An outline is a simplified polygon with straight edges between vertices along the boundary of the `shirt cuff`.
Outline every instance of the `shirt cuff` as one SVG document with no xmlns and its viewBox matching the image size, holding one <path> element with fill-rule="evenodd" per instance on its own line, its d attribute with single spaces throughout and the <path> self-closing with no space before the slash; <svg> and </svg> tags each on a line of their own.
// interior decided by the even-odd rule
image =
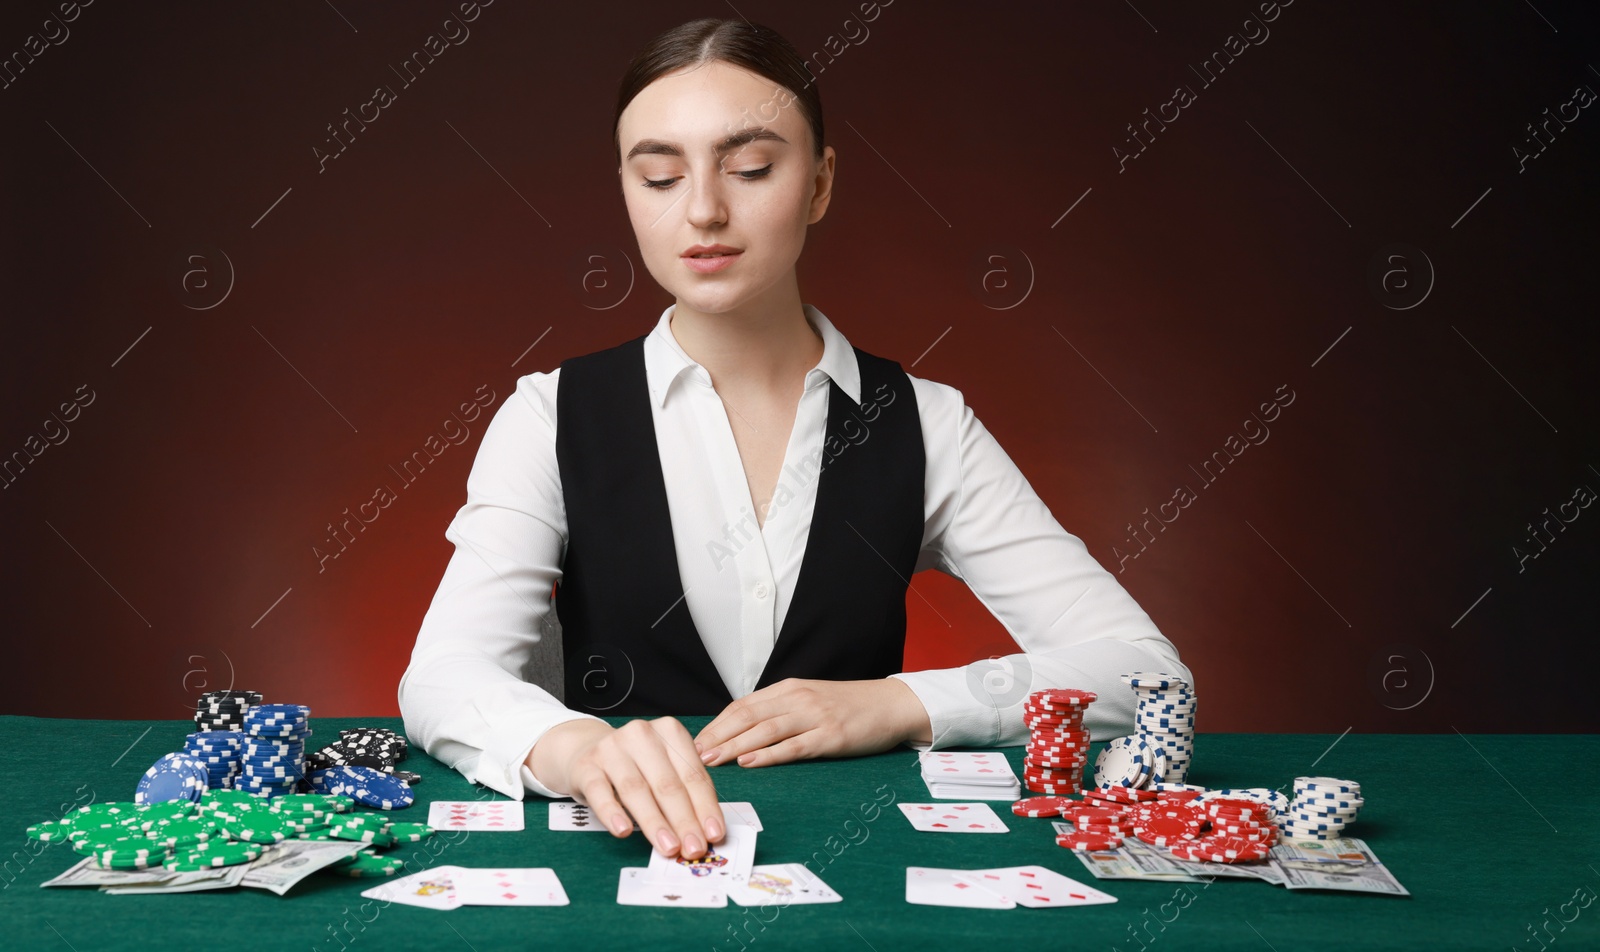
<svg viewBox="0 0 1600 952">
<path fill-rule="evenodd" d="M 505 698 L 479 698 L 478 703 L 487 715 L 492 709 L 492 717 L 486 718 L 495 728 L 479 756 L 472 780 L 514 799 L 522 800 L 528 790 L 545 797 L 560 798 L 566 796 L 552 790 L 538 781 L 526 765 L 528 754 L 550 728 L 574 720 L 592 720 L 604 723 L 602 718 L 564 708 L 552 710 L 546 703 L 526 702 L 507 706 Z"/>
</svg>

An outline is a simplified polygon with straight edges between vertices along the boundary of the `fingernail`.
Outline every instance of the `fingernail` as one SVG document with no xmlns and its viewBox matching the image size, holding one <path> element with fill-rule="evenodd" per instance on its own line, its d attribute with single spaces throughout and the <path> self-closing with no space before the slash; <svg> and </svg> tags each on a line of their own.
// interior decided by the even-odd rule
<svg viewBox="0 0 1600 952">
<path fill-rule="evenodd" d="M 701 843 L 698 836 L 691 834 L 685 839 L 683 852 L 686 854 L 704 854 L 704 844 Z"/>
<path fill-rule="evenodd" d="M 659 849 L 663 852 L 670 852 L 678 848 L 679 843 L 670 830 L 663 828 L 658 834 L 657 839 Z"/>
<path fill-rule="evenodd" d="M 723 834 L 723 830 L 720 821 L 715 818 L 711 818 L 706 821 L 706 826 L 709 838 L 714 840 L 720 838 Z"/>
<path fill-rule="evenodd" d="M 700 758 L 703 764 L 708 764 L 717 757 L 720 752 L 718 748 L 702 752 Z"/>
<path fill-rule="evenodd" d="M 628 818 L 621 814 L 615 814 L 611 820 L 611 827 L 614 833 L 618 835 L 623 835 L 631 830 L 632 825 Z"/>
<path fill-rule="evenodd" d="M 703 752 L 703 746 L 699 740 L 695 740 L 693 743 L 697 752 Z"/>
<path fill-rule="evenodd" d="M 747 753 L 737 758 L 737 762 L 742 766 L 748 766 L 753 759 L 753 754 Z"/>
</svg>

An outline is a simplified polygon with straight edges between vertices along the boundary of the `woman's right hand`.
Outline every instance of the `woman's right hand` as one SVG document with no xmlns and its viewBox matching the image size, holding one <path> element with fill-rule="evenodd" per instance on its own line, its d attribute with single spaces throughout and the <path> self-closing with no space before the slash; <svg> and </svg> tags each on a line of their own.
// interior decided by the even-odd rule
<svg viewBox="0 0 1600 952">
<path fill-rule="evenodd" d="M 714 786 L 687 729 L 673 717 L 631 721 L 618 728 L 588 719 L 564 722 L 546 731 L 525 760 L 535 777 L 547 787 L 583 803 L 619 838 L 631 834 L 634 819 L 651 844 L 664 855 L 695 859 L 704 855 L 708 842 L 720 842 L 726 830 Z"/>
</svg>

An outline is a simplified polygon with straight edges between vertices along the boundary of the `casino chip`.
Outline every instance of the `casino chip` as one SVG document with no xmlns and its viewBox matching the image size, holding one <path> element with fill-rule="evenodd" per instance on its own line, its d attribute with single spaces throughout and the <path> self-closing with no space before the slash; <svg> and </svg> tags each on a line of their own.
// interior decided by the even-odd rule
<svg viewBox="0 0 1600 952">
<path fill-rule="evenodd" d="M 192 871 L 236 865 L 250 862 L 260 857 L 264 850 L 263 846 L 245 842 L 223 842 L 198 844 L 194 847 L 177 851 L 173 857 L 163 865 L 176 871 Z"/>
<path fill-rule="evenodd" d="M 144 774 L 138 782 L 134 798 L 136 804 L 155 803 L 181 799 L 197 802 L 206 789 L 209 773 L 207 766 L 187 755 L 179 753 L 170 753 L 162 756 Z"/>
<path fill-rule="evenodd" d="M 327 793 L 345 795 L 364 805 L 383 810 L 405 809 L 414 803 L 414 796 L 407 782 L 372 768 L 356 766 L 335 766 L 321 772 L 316 782 Z"/>
<path fill-rule="evenodd" d="M 1082 851 L 1100 851 L 1116 849 L 1122 845 L 1122 837 L 1114 834 L 1072 832 L 1057 834 L 1056 839 L 1057 845 L 1067 848 Z"/>
<path fill-rule="evenodd" d="M 398 856 L 382 856 L 363 850 L 346 860 L 327 867 L 328 871 L 347 876 L 361 878 L 392 876 L 405 869 L 406 861 Z"/>
<path fill-rule="evenodd" d="M 1060 816 L 1064 805 L 1069 802 L 1060 797 L 1054 796 L 1040 796 L 1019 800 L 1012 804 L 1012 812 L 1017 816 L 1034 818 Z"/>
</svg>

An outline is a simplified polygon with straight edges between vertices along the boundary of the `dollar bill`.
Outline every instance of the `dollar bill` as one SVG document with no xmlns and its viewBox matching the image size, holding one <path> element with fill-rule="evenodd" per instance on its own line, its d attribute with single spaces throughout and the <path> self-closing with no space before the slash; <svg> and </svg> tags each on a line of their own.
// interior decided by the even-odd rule
<svg viewBox="0 0 1600 952">
<path fill-rule="evenodd" d="M 1230 863 L 1184 860 L 1172 856 L 1171 861 L 1180 868 L 1198 877 L 1217 877 L 1259 879 L 1275 885 L 1285 885 L 1285 877 L 1270 859 L 1265 860 Z"/>
<path fill-rule="evenodd" d="M 84 859 L 56 877 L 41 884 L 42 887 L 72 886 L 94 886 L 148 884 L 166 882 L 179 874 L 160 867 L 142 870 L 126 870 L 104 869 L 97 867 L 92 857 Z"/>
<path fill-rule="evenodd" d="M 296 884 L 313 873 L 362 850 L 366 845 L 360 842 L 340 840 L 296 840 L 290 839 L 266 850 L 261 857 L 250 863 L 239 885 L 267 890 L 281 896 Z"/>
<path fill-rule="evenodd" d="M 1362 840 L 1355 838 L 1339 838 L 1324 841 L 1312 840 L 1281 840 L 1272 850 L 1271 860 L 1282 874 L 1288 889 L 1324 889 L 1410 896 L 1408 892 L 1376 857 Z"/>
<path fill-rule="evenodd" d="M 101 892 L 115 895 L 181 893 L 237 887 L 248 871 L 245 865 L 178 873 L 173 878 L 163 882 L 138 885 L 107 885 L 101 887 Z"/>
<path fill-rule="evenodd" d="M 1178 882 L 1196 882 L 1205 881 L 1204 877 L 1193 875 L 1181 868 L 1176 860 L 1169 855 L 1129 836 L 1118 849 L 1099 851 L 1072 851 L 1093 876 L 1099 879 L 1127 879 Z M 1068 822 L 1054 822 L 1056 832 L 1069 832 L 1073 829 Z"/>
</svg>

